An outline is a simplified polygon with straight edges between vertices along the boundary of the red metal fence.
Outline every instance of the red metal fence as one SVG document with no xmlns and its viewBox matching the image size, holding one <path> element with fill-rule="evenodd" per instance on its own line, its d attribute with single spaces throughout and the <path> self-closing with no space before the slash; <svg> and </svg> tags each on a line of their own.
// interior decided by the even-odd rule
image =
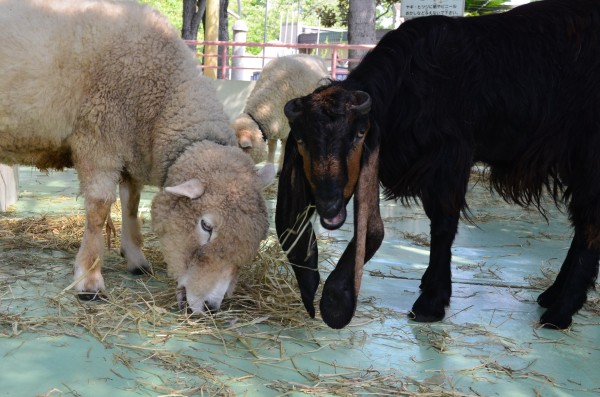
<svg viewBox="0 0 600 397">
<path fill-rule="evenodd" d="M 349 50 L 367 51 L 375 45 L 322 44 L 297 44 L 240 42 L 224 41 L 185 41 L 191 47 L 196 47 L 196 53 L 201 62 L 202 70 L 217 69 L 218 79 L 232 79 L 236 72 L 243 71 L 249 72 L 254 76 L 250 79 L 254 79 L 266 63 L 270 60 L 280 56 L 303 53 L 321 56 L 328 66 L 333 79 L 343 79 L 348 72 L 347 64 L 351 62 L 358 62 L 360 58 L 349 58 Z M 217 53 L 204 53 L 206 48 L 218 48 Z M 253 55 L 246 50 L 250 48 L 258 48 L 253 52 L 259 52 L 259 55 Z M 218 62 L 213 62 L 216 57 Z"/>
</svg>

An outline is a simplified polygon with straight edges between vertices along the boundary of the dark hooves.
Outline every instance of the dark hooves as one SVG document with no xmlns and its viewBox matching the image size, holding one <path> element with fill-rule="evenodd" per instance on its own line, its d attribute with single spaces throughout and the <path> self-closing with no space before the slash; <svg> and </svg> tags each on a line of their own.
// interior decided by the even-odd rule
<svg viewBox="0 0 600 397">
<path fill-rule="evenodd" d="M 336 278 L 337 273 L 332 273 L 327 280 L 324 286 L 320 302 L 320 310 L 323 321 L 330 327 L 334 329 L 341 329 L 350 323 L 354 315 L 357 304 L 357 299 L 354 293 L 353 279 L 344 277 Z"/>
<path fill-rule="evenodd" d="M 154 273 L 151 267 L 138 267 L 130 271 L 132 275 L 138 276 L 142 276 L 146 275 L 148 276 L 152 276 L 155 274 Z"/>
<path fill-rule="evenodd" d="M 107 297 L 101 292 L 97 292 L 79 292 L 77 296 L 79 300 L 84 301 L 107 301 Z"/>
<path fill-rule="evenodd" d="M 540 324 L 543 328 L 550 329 L 561 330 L 566 329 L 570 327 L 572 323 L 572 316 L 566 316 L 556 315 L 547 311 L 540 317 Z"/>
<path fill-rule="evenodd" d="M 416 314 L 414 310 L 411 310 L 407 315 L 408 318 L 416 322 L 429 323 L 434 322 L 438 322 L 443 320 L 445 316 L 445 312 L 444 311 L 441 315 L 439 314 L 429 314 L 417 313 Z"/>
<path fill-rule="evenodd" d="M 413 321 L 426 323 L 442 321 L 445 316 L 445 308 L 450 304 L 449 294 L 441 294 L 424 291 L 416 300 L 411 310 L 408 314 L 408 318 Z"/>
<path fill-rule="evenodd" d="M 537 297 L 537 301 L 538 305 L 546 309 L 551 307 L 558 299 L 558 295 L 559 295 L 555 289 L 551 286 L 547 290 L 543 292 Z"/>
</svg>

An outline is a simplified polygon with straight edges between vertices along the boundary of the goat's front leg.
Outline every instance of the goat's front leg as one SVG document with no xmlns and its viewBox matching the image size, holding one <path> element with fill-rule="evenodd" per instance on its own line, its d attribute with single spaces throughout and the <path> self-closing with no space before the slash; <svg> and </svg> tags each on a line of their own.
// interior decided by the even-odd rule
<svg viewBox="0 0 600 397">
<path fill-rule="evenodd" d="M 127 267 L 130 272 L 137 275 L 144 274 L 152 274 L 152 270 L 146 258 L 141 249 L 143 241 L 138 214 L 139 202 L 143 185 L 129 177 L 125 177 L 119 186 L 119 191 L 122 210 L 121 255 L 127 259 Z"/>
<path fill-rule="evenodd" d="M 110 212 L 110 208 L 114 201 L 114 198 L 100 199 L 86 196 L 85 201 L 86 221 L 85 228 L 81 245 L 76 257 L 74 271 L 74 278 L 76 282 L 75 288 L 78 293 L 80 298 L 88 300 L 99 298 L 98 293 L 105 289 L 105 285 L 101 272 L 103 262 L 104 246 L 103 232 L 105 224 Z"/>
<path fill-rule="evenodd" d="M 452 290 L 451 279 L 451 248 L 458 228 L 459 212 L 453 214 L 445 213 L 437 203 L 424 203 L 425 210 L 431 221 L 431 233 L 429 265 L 422 278 L 421 285 L 421 294 L 414 304 L 408 317 L 419 322 L 431 322 L 443 320 L 445 314 L 445 307 L 449 305 Z"/>
</svg>

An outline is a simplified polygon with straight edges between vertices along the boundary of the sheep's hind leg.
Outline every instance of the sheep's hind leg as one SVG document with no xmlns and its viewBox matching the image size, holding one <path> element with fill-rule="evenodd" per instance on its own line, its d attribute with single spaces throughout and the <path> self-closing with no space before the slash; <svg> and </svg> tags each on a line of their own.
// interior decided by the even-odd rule
<svg viewBox="0 0 600 397">
<path fill-rule="evenodd" d="M 119 186 L 119 192 L 122 209 L 121 255 L 127 259 L 127 267 L 130 272 L 137 275 L 144 274 L 152 274 L 152 269 L 141 249 L 143 241 L 138 216 L 138 209 L 142 187 L 144 186 L 128 177 L 125 177 Z"/>
<path fill-rule="evenodd" d="M 103 260 L 104 248 L 103 229 L 110 211 L 110 208 L 114 200 L 105 200 L 85 197 L 86 223 L 82 242 L 79 250 L 76 256 L 74 272 L 74 278 L 76 283 L 75 288 L 79 295 L 80 299 L 87 300 L 94 300 L 102 297 L 100 292 L 106 289 L 101 271 Z"/>
</svg>

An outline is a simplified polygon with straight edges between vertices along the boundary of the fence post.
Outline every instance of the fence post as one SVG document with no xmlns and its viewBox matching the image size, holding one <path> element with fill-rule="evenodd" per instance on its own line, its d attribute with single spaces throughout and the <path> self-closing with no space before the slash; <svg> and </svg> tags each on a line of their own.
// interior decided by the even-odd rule
<svg viewBox="0 0 600 397">
<path fill-rule="evenodd" d="M 245 46 L 234 46 L 232 52 L 232 67 L 231 80 L 244 80 L 244 75 L 245 70 L 243 69 L 245 62 L 244 63 Z M 237 43 L 238 42 L 246 42 L 247 38 L 247 34 L 248 28 L 246 23 L 242 20 L 237 20 L 233 26 L 233 41 Z"/>
<path fill-rule="evenodd" d="M 338 56 L 338 52 L 337 48 L 333 48 L 332 55 L 331 75 L 332 79 L 338 80 L 337 79 L 337 68 Z"/>
</svg>

